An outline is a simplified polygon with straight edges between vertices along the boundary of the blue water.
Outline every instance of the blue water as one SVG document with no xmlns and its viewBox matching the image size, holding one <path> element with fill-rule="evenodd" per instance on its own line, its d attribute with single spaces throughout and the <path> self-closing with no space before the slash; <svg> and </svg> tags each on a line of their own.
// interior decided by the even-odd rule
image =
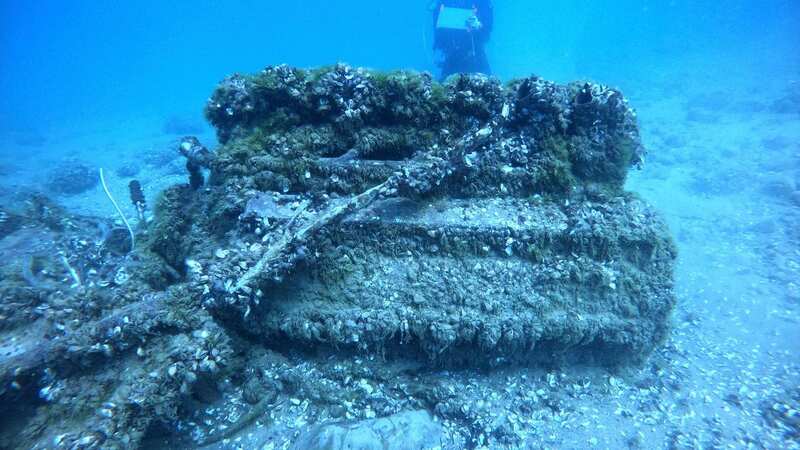
<svg viewBox="0 0 800 450">
<path fill-rule="evenodd" d="M 681 379 L 682 391 L 659 397 L 670 414 L 683 414 L 680 419 L 661 419 L 638 441 L 647 449 L 709 441 L 708 435 L 719 429 L 721 445 L 733 448 L 798 446 L 797 441 L 765 425 L 760 401 L 790 400 L 785 393 L 800 386 L 800 197 L 800 4 L 795 0 L 554 1 L 496 0 L 494 30 L 487 49 L 494 76 L 504 80 L 535 74 L 560 82 L 587 78 L 620 88 L 638 111 L 643 139 L 651 154 L 643 170 L 630 175 L 628 189 L 638 192 L 666 217 L 680 252 L 676 274 L 677 305 L 673 335 L 660 353 L 672 361 L 663 374 Z M 428 1 L 175 1 L 0 1 L 0 203 L 12 201 L 19 192 L 43 190 L 53 166 L 74 159 L 94 169 L 103 165 L 112 173 L 112 191 L 125 198 L 128 178 L 120 169 L 135 165 L 149 199 L 171 184 L 185 181 L 182 163 L 158 163 L 185 128 L 213 147 L 215 136 L 201 114 L 207 98 L 221 78 L 234 72 L 255 72 L 268 65 L 320 66 L 340 61 L 376 69 L 410 69 L 435 72 Z M 550 442 L 549 446 L 616 448 L 619 429 L 633 425 L 617 419 L 624 400 L 582 404 L 576 399 L 576 422 L 587 422 Z M 114 217 L 98 186 L 80 195 L 52 195 L 71 211 Z M 735 393 L 744 406 L 734 406 L 729 394 Z M 122 205 L 129 217 L 136 215 L 131 205 Z M 800 407 L 800 394 L 791 404 Z"/>
<path fill-rule="evenodd" d="M 59 133 L 96 128 L 99 124 L 175 115 L 199 116 L 206 95 L 222 77 L 234 71 L 251 72 L 270 64 L 314 66 L 340 61 L 379 69 L 408 68 L 433 71 L 428 3 L 422 0 L 397 2 L 375 1 L 323 2 L 232 1 L 163 2 L 150 0 L 112 3 L 47 1 L 27 2 L 3 0 L 0 6 L 0 132 Z M 660 72 L 682 70 L 687 77 L 719 71 L 721 65 L 733 71 L 719 74 L 765 79 L 785 77 L 797 68 L 800 21 L 800 5 L 794 0 L 745 1 L 624 1 L 497 1 L 495 30 L 489 45 L 490 60 L 496 75 L 505 80 L 534 73 L 560 81 L 589 77 L 623 87 Z"/>
</svg>

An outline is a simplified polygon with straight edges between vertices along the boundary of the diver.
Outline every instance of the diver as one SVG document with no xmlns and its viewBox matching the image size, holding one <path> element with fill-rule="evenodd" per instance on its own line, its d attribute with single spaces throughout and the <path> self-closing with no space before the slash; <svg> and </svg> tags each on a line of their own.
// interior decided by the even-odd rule
<svg viewBox="0 0 800 450">
<path fill-rule="evenodd" d="M 433 12 L 434 35 L 433 50 L 441 52 L 441 60 L 436 63 L 441 68 L 440 81 L 455 73 L 482 73 L 490 76 L 491 71 L 485 50 L 493 25 L 493 8 L 491 0 L 435 0 L 431 5 Z"/>
</svg>

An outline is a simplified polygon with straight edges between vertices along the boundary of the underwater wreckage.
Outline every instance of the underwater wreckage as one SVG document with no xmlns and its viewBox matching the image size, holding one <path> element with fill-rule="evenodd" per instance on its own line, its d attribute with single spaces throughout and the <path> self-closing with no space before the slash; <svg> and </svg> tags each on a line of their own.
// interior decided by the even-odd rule
<svg viewBox="0 0 800 450">
<path fill-rule="evenodd" d="M 314 70 L 276 66 L 254 75 L 234 75 L 221 82 L 205 109 L 222 145 L 212 152 L 193 137 L 183 138 L 179 150 L 186 157 L 190 182 L 167 189 L 156 203 L 154 220 L 139 230 L 134 251 L 87 238 L 81 220 L 47 205 L 48 221 L 41 210 L 3 214 L 21 224 L 3 231 L 6 243 L 20 233 L 47 235 L 49 244 L 36 255 L 19 255 L 3 267 L 3 353 L 0 357 L 0 397 L 6 406 L 24 400 L 38 407 L 4 411 L 0 447 L 119 448 L 142 446 L 164 424 L 178 423 L 190 402 L 219 400 L 219 392 L 242 399 L 258 413 L 300 397 L 321 418 L 369 419 L 421 408 L 443 416 L 447 410 L 432 392 L 393 392 L 391 405 L 372 406 L 375 397 L 331 374 L 365 354 L 380 361 L 413 361 L 422 379 L 426 369 L 548 364 L 628 364 L 641 362 L 668 334 L 668 317 L 674 305 L 673 270 L 676 251 L 665 224 L 654 210 L 623 186 L 627 172 L 644 158 L 635 114 L 619 91 L 592 82 L 558 85 L 534 76 L 504 85 L 484 76 L 462 75 L 439 84 L 426 74 L 372 71 L 340 65 Z M 320 362 L 316 380 L 298 378 L 316 358 L 337 361 L 335 370 Z M 386 365 L 379 369 L 384 380 L 409 376 Z M 227 436 L 209 431 L 196 442 L 208 443 Z M 42 252 L 60 252 L 61 259 L 42 258 Z M 347 398 L 347 414 L 332 413 Z M 15 246 L 5 243 L 0 254 L 10 255 Z"/>
</svg>

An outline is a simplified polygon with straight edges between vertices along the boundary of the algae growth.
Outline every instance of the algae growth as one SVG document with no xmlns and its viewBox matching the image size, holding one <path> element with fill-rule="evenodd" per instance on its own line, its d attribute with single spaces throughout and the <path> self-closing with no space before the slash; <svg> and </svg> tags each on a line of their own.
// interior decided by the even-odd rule
<svg viewBox="0 0 800 450">
<path fill-rule="evenodd" d="M 457 76 L 440 85 L 428 75 L 409 72 L 381 73 L 339 65 L 313 70 L 276 66 L 252 75 L 234 75 L 222 81 L 207 103 L 206 113 L 222 144 L 212 152 L 190 136 L 177 149 L 187 158 L 189 183 L 167 189 L 156 203 L 154 221 L 139 229 L 135 251 L 128 255 L 111 252 L 109 238 L 86 240 L 86 226 L 55 226 L 28 211 L 5 212 L 3 246 L 20 233 L 47 233 L 49 246 L 19 262 L 17 275 L 5 276 L 0 289 L 23 300 L 4 326 L 10 350 L 1 360 L 4 405 L 20 401 L 37 405 L 4 424 L 0 445 L 13 447 L 122 448 L 206 442 L 236 433 L 200 425 L 190 417 L 210 404 L 231 412 L 230 428 L 238 432 L 259 415 L 284 442 L 313 442 L 323 425 L 349 420 L 371 427 L 384 423 L 375 417 L 403 417 L 403 421 L 444 419 L 462 426 L 442 434 L 442 445 L 451 449 L 488 441 L 500 445 L 521 444 L 523 436 L 503 428 L 486 435 L 484 419 L 461 407 L 466 400 L 437 381 L 436 371 L 480 368 L 489 370 L 559 364 L 618 366 L 641 362 L 664 339 L 674 300 L 672 277 L 675 249 L 664 222 L 645 202 L 623 188 L 627 171 L 643 159 L 635 113 L 618 90 L 589 82 L 558 85 L 534 76 L 505 84 L 483 76 Z M 265 420 L 300 416 L 309 424 L 303 439 L 279 421 Z M 59 224 L 88 220 L 57 212 Z M 41 255 L 64 253 L 66 264 Z M 421 427 L 441 431 L 436 422 Z M 96 254 L 90 261 L 75 256 Z"/>
</svg>

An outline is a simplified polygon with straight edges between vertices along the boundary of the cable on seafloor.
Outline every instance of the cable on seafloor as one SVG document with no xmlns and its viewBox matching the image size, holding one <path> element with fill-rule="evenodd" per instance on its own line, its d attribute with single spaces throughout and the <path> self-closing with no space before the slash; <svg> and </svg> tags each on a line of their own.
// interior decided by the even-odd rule
<svg viewBox="0 0 800 450">
<path fill-rule="evenodd" d="M 131 251 L 133 251 L 135 244 L 135 236 L 131 226 L 117 203 L 110 192 L 105 181 L 103 168 L 100 168 L 99 171 L 101 183 L 104 190 L 107 196 L 115 208 L 123 222 L 127 228 L 129 232 L 131 240 Z"/>
</svg>

